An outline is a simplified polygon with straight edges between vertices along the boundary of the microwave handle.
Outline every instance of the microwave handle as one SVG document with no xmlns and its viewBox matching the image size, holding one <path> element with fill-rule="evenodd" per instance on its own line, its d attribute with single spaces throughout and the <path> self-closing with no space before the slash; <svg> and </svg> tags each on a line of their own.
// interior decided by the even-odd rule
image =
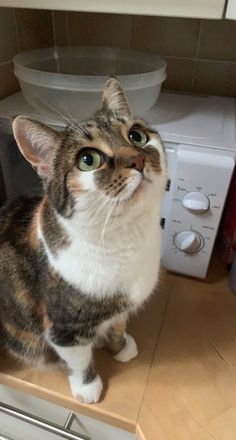
<svg viewBox="0 0 236 440">
<path fill-rule="evenodd" d="M 14 407 L 6 404 L 0 401 L 0 412 L 24 422 L 59 436 L 67 440 L 91 440 L 91 438 L 83 434 L 78 434 L 74 431 L 70 430 L 72 424 L 75 417 L 76 417 L 74 413 L 70 412 L 64 425 L 64 427 L 60 427 L 59 425 L 50 422 L 44 419 L 30 414 L 24 411 Z M 5 437 L 0 433 L 0 440 L 12 440 L 7 437 Z"/>
</svg>

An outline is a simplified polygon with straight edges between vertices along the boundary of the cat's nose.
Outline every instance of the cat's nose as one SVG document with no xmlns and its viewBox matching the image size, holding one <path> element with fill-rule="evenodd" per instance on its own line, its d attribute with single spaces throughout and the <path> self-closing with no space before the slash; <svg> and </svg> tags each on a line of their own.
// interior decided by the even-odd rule
<svg viewBox="0 0 236 440">
<path fill-rule="evenodd" d="M 128 168 L 132 168 L 137 170 L 141 172 L 143 171 L 145 164 L 145 157 L 143 153 L 139 153 L 138 155 L 132 156 L 127 159 L 126 167 Z"/>
</svg>

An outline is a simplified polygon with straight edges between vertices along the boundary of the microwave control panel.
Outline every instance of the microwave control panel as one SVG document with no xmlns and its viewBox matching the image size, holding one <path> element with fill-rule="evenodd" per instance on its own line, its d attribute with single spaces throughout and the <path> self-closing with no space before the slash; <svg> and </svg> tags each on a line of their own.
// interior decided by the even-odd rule
<svg viewBox="0 0 236 440">
<path fill-rule="evenodd" d="M 204 278 L 207 271 L 228 190 L 235 163 L 233 157 L 228 154 L 225 155 L 220 151 L 201 148 L 199 149 L 190 146 L 180 145 L 177 151 L 175 175 L 171 177 L 172 190 L 170 195 L 168 215 L 165 222 L 162 261 L 163 266 L 170 270 L 192 276 Z"/>
</svg>

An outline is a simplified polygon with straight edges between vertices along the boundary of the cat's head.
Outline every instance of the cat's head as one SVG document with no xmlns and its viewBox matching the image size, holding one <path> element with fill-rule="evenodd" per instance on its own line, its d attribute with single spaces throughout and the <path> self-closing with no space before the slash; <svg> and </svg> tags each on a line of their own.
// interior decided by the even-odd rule
<svg viewBox="0 0 236 440">
<path fill-rule="evenodd" d="M 22 116 L 16 117 L 13 123 L 13 132 L 20 150 L 24 156 L 37 171 L 43 182 L 45 191 L 59 214 L 69 217 L 80 210 L 85 210 L 93 205 L 95 210 L 102 206 L 105 211 L 112 202 L 115 210 L 120 206 L 132 206 L 145 202 L 150 194 L 154 197 L 153 202 L 162 196 L 166 178 L 166 165 L 163 147 L 158 134 L 143 121 L 132 118 L 127 100 L 120 84 L 115 78 L 111 77 L 107 82 L 104 88 L 102 98 L 102 108 L 89 119 L 82 122 L 72 121 L 70 126 L 63 132 L 59 132 L 41 123 Z"/>
</svg>

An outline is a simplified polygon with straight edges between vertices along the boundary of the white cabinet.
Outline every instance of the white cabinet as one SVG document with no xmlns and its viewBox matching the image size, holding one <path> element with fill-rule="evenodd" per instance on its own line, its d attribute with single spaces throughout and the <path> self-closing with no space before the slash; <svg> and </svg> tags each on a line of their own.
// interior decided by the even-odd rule
<svg viewBox="0 0 236 440">
<path fill-rule="evenodd" d="M 236 19 L 236 0 L 229 0 L 228 3 L 226 13 L 226 18 L 231 19 Z"/>
<path fill-rule="evenodd" d="M 63 0 L 37 0 L 0 0 L 0 6 L 7 6 L 33 8 L 68 10 L 81 11 L 107 12 L 118 13 L 152 15 L 178 16 L 189 17 L 216 18 L 221 18 L 224 10 L 225 0 L 141 0 L 100 0 L 99 2 L 96 0 L 67 0 L 67 3 Z M 234 4 L 236 0 L 231 0 Z"/>
<path fill-rule="evenodd" d="M 135 435 L 126 431 L 78 413 L 73 413 L 73 422 L 66 432 L 62 433 L 54 431 L 53 433 L 51 427 L 54 426 L 64 429 L 70 411 L 64 408 L 35 397 L 20 392 L 2 385 L 0 385 L 0 440 L 4 439 L 17 440 L 60 440 L 64 439 L 73 440 L 73 432 L 79 436 L 76 440 L 135 440 Z M 29 414 L 29 418 L 28 422 L 24 421 L 20 418 L 16 418 L 9 414 L 4 413 L 1 409 L 5 403 L 14 408 L 19 416 L 19 411 Z M 43 420 L 44 428 L 49 426 L 49 430 L 38 427 L 34 423 L 35 418 Z"/>
</svg>

